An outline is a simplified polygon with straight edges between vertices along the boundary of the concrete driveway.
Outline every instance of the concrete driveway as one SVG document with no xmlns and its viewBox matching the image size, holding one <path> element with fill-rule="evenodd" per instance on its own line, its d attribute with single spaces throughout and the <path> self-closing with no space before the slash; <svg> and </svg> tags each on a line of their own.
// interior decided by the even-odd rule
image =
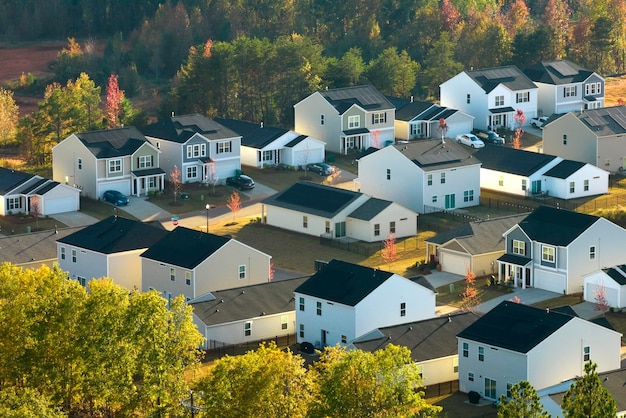
<svg viewBox="0 0 626 418">
<path fill-rule="evenodd" d="M 503 301 L 508 301 L 518 297 L 521 304 L 529 305 L 546 300 L 556 298 L 562 296 L 562 294 L 535 288 L 528 288 L 524 289 L 520 288 L 514 288 L 514 292 L 501 296 L 495 298 L 480 304 L 474 309 L 478 312 L 485 313 L 492 309 Z"/>
<path fill-rule="evenodd" d="M 173 215 L 169 212 L 150 202 L 144 197 L 129 196 L 129 205 L 119 208 L 140 220 L 145 222 L 152 221 L 169 221 Z"/>
<path fill-rule="evenodd" d="M 81 227 L 91 225 L 97 223 L 99 220 L 93 217 L 82 212 L 66 212 L 68 213 L 63 213 L 52 215 L 52 218 L 56 219 L 57 221 L 70 227 Z"/>
</svg>

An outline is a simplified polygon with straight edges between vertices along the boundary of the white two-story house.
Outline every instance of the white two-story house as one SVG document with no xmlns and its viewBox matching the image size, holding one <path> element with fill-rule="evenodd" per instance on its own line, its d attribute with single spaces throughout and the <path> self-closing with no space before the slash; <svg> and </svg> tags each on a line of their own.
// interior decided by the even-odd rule
<svg viewBox="0 0 626 418">
<path fill-rule="evenodd" d="M 474 117 L 474 127 L 482 129 L 496 129 L 502 127 L 516 129 L 515 113 L 519 110 L 523 111 L 526 118 L 526 124 L 537 115 L 538 87 L 520 70 L 514 66 L 505 66 L 493 68 L 463 71 L 440 85 L 441 105 L 460 110 Z"/>
</svg>

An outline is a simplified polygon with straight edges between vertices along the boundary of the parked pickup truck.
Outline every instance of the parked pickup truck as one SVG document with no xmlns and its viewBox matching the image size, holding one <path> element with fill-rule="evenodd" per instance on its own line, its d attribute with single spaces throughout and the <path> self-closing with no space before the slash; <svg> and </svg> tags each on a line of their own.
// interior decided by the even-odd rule
<svg viewBox="0 0 626 418">
<path fill-rule="evenodd" d="M 234 187 L 240 190 L 249 189 L 253 189 L 255 186 L 254 180 L 250 177 L 246 175 L 241 174 L 231 177 L 226 178 L 226 185 Z"/>
<path fill-rule="evenodd" d="M 548 119 L 548 117 L 544 116 L 541 117 L 533 118 L 530 120 L 531 127 L 532 126 L 536 128 L 542 128 Z"/>
</svg>

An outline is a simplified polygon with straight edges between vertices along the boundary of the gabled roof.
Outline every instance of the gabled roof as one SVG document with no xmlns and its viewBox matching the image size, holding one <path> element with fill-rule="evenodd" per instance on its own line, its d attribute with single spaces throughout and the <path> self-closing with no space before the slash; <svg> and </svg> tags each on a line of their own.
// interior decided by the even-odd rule
<svg viewBox="0 0 626 418">
<path fill-rule="evenodd" d="M 566 179 L 586 165 L 586 163 L 576 161 L 568 160 L 563 160 L 555 166 L 543 174 L 545 176 L 563 179 Z"/>
<path fill-rule="evenodd" d="M 452 230 L 443 233 L 426 240 L 426 242 L 438 244 L 442 245 L 455 239 L 470 255 L 476 255 L 498 251 L 503 251 L 505 248 L 504 233 L 524 219 L 528 214 L 513 215 L 490 219 L 470 222 Z"/>
<path fill-rule="evenodd" d="M 622 286 L 626 285 L 626 265 L 619 265 L 621 266 L 616 266 L 609 268 L 603 269 L 603 273 L 604 272 L 610 277 L 618 284 Z"/>
<path fill-rule="evenodd" d="M 522 353 L 527 353 L 573 319 L 574 317 L 562 313 L 541 309 L 518 303 L 507 301 L 503 301 L 467 328 L 459 333 L 457 337 Z"/>
<path fill-rule="evenodd" d="M 594 72 L 584 69 L 568 60 L 552 60 L 539 62 L 524 69 L 524 73 L 533 81 L 546 84 L 559 85 L 583 82 L 591 76 Z"/>
<path fill-rule="evenodd" d="M 90 225 L 65 237 L 57 240 L 59 243 L 70 245 L 105 254 L 110 254 L 142 249 L 148 248 L 168 234 L 166 230 L 138 221 L 119 217 L 111 216 L 92 225 Z"/>
<path fill-rule="evenodd" d="M 361 197 L 361 193 L 319 184 L 304 181 L 295 184 L 283 191 L 273 195 L 262 201 L 266 204 L 320 216 L 331 218 L 357 199 Z"/>
<path fill-rule="evenodd" d="M 141 257 L 189 269 L 193 269 L 231 240 L 231 238 L 211 234 L 178 226 L 177 228 L 171 231 L 158 241 L 149 247 L 141 256 Z"/>
<path fill-rule="evenodd" d="M 616 106 L 597 109 L 591 109 L 580 112 L 570 112 L 573 114 L 590 130 L 598 137 L 617 135 L 626 133 L 626 106 Z"/>
<path fill-rule="evenodd" d="M 298 278 L 276 281 L 238 288 L 212 292 L 188 303 L 194 308 L 194 313 L 205 325 L 209 326 L 288 312 L 295 311 L 294 290 L 305 281 L 307 277 Z"/>
<path fill-rule="evenodd" d="M 80 230 L 83 227 L 74 227 L 55 230 L 49 230 L 25 234 L 11 235 L 0 237 L 0 259 L 4 262 L 9 262 L 18 265 L 39 261 L 52 260 L 57 260 L 57 240 L 61 239 Z"/>
<path fill-rule="evenodd" d="M 348 215 L 348 217 L 363 220 L 368 221 L 372 219 L 393 203 L 393 202 L 386 200 L 375 198 L 372 197 Z"/>
<path fill-rule="evenodd" d="M 355 306 L 373 291 L 394 275 L 393 273 L 362 266 L 334 259 L 297 288 L 294 292 L 350 306 Z"/>
<path fill-rule="evenodd" d="M 567 246 L 600 219 L 596 216 L 545 206 L 539 206 L 534 211 L 518 224 L 530 239 L 537 242 L 559 246 Z"/>
<path fill-rule="evenodd" d="M 458 344 L 456 335 L 471 325 L 480 317 L 476 314 L 471 312 L 464 312 L 451 315 L 376 329 L 355 340 L 352 344 L 358 349 L 371 352 L 384 349 L 390 344 L 407 347 L 411 352 L 411 356 L 414 361 L 418 362 L 456 355 L 458 351 Z"/>
<path fill-rule="evenodd" d="M 487 93 L 488 93 L 495 89 L 498 85 L 502 85 L 513 91 L 536 89 L 537 87 L 520 69 L 513 65 L 500 67 L 466 71 L 466 74 L 471 78 Z"/>
<path fill-rule="evenodd" d="M 120 157 L 133 155 L 132 154 L 147 141 L 145 137 L 136 127 L 121 128 L 106 130 L 93 131 L 74 134 L 94 156 L 99 159 Z"/>
<path fill-rule="evenodd" d="M 34 177 L 34 175 L 1 167 L 0 168 L 0 194 L 5 194 L 12 191 L 17 187 L 25 183 L 29 180 Z"/>
<path fill-rule="evenodd" d="M 339 114 L 343 114 L 347 110 L 354 105 L 356 105 L 367 111 L 375 111 L 390 110 L 396 108 L 391 104 L 387 98 L 371 85 L 362 85 L 343 88 L 325 90 L 319 92 L 338 112 Z"/>
<path fill-rule="evenodd" d="M 290 148 L 294 147 L 295 146 L 307 138 L 309 137 L 306 135 L 298 135 L 297 137 L 285 144 L 285 147 Z"/>
<path fill-rule="evenodd" d="M 269 127 L 233 119 L 229 119 L 215 118 L 215 121 L 242 136 L 242 145 L 253 148 L 261 149 L 270 144 L 277 139 L 289 132 L 289 129 L 274 127 Z"/>
<path fill-rule="evenodd" d="M 482 168 L 524 176 L 528 177 L 558 157 L 552 155 L 505 147 L 497 147 L 487 146 L 476 151 L 474 155 L 482 162 Z"/>
<path fill-rule="evenodd" d="M 405 143 L 399 143 L 392 145 L 406 157 L 418 166 L 425 171 L 480 164 L 482 162 L 477 158 L 473 157 L 469 149 L 459 144 L 452 140 L 447 140 L 443 145 L 440 139 L 427 139 Z"/>
<path fill-rule="evenodd" d="M 402 102 L 396 102 L 396 120 L 409 121 L 415 120 L 432 122 L 441 119 L 441 118 L 446 119 L 458 112 L 458 110 L 449 108 L 431 102 L 409 101 L 404 102 L 406 103 L 400 104 Z"/>
<path fill-rule="evenodd" d="M 148 126 L 142 128 L 142 132 L 147 136 L 179 143 L 184 143 L 197 133 L 210 140 L 233 138 L 241 136 L 213 120 L 199 114 L 175 116 Z"/>
</svg>

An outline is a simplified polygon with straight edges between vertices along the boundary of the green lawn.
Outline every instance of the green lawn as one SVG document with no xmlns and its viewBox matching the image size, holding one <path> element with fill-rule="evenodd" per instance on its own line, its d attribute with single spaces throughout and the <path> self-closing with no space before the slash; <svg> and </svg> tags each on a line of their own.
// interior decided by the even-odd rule
<svg viewBox="0 0 626 418">
<path fill-rule="evenodd" d="M 149 198 L 150 202 L 173 214 L 182 214 L 197 211 L 204 211 L 207 203 L 214 207 L 226 205 L 228 200 L 233 192 L 237 192 L 242 203 L 250 199 L 244 193 L 238 193 L 234 188 L 223 186 L 217 186 L 213 189 L 212 187 L 197 183 L 183 184 L 182 192 L 186 193 L 188 197 L 184 199 L 177 195 L 176 202 L 170 188 L 166 187 L 165 193 L 160 196 L 153 196 Z"/>
<path fill-rule="evenodd" d="M 452 283 L 452 286 L 447 285 L 437 288 L 437 303 L 449 305 L 460 308 L 462 305 L 462 299 L 461 294 L 465 291 L 466 285 L 464 279 Z M 488 277 L 481 277 L 476 279 L 475 286 L 478 292 L 478 298 L 481 303 L 513 292 L 511 287 L 499 285 L 493 285 L 487 286 Z"/>
</svg>

